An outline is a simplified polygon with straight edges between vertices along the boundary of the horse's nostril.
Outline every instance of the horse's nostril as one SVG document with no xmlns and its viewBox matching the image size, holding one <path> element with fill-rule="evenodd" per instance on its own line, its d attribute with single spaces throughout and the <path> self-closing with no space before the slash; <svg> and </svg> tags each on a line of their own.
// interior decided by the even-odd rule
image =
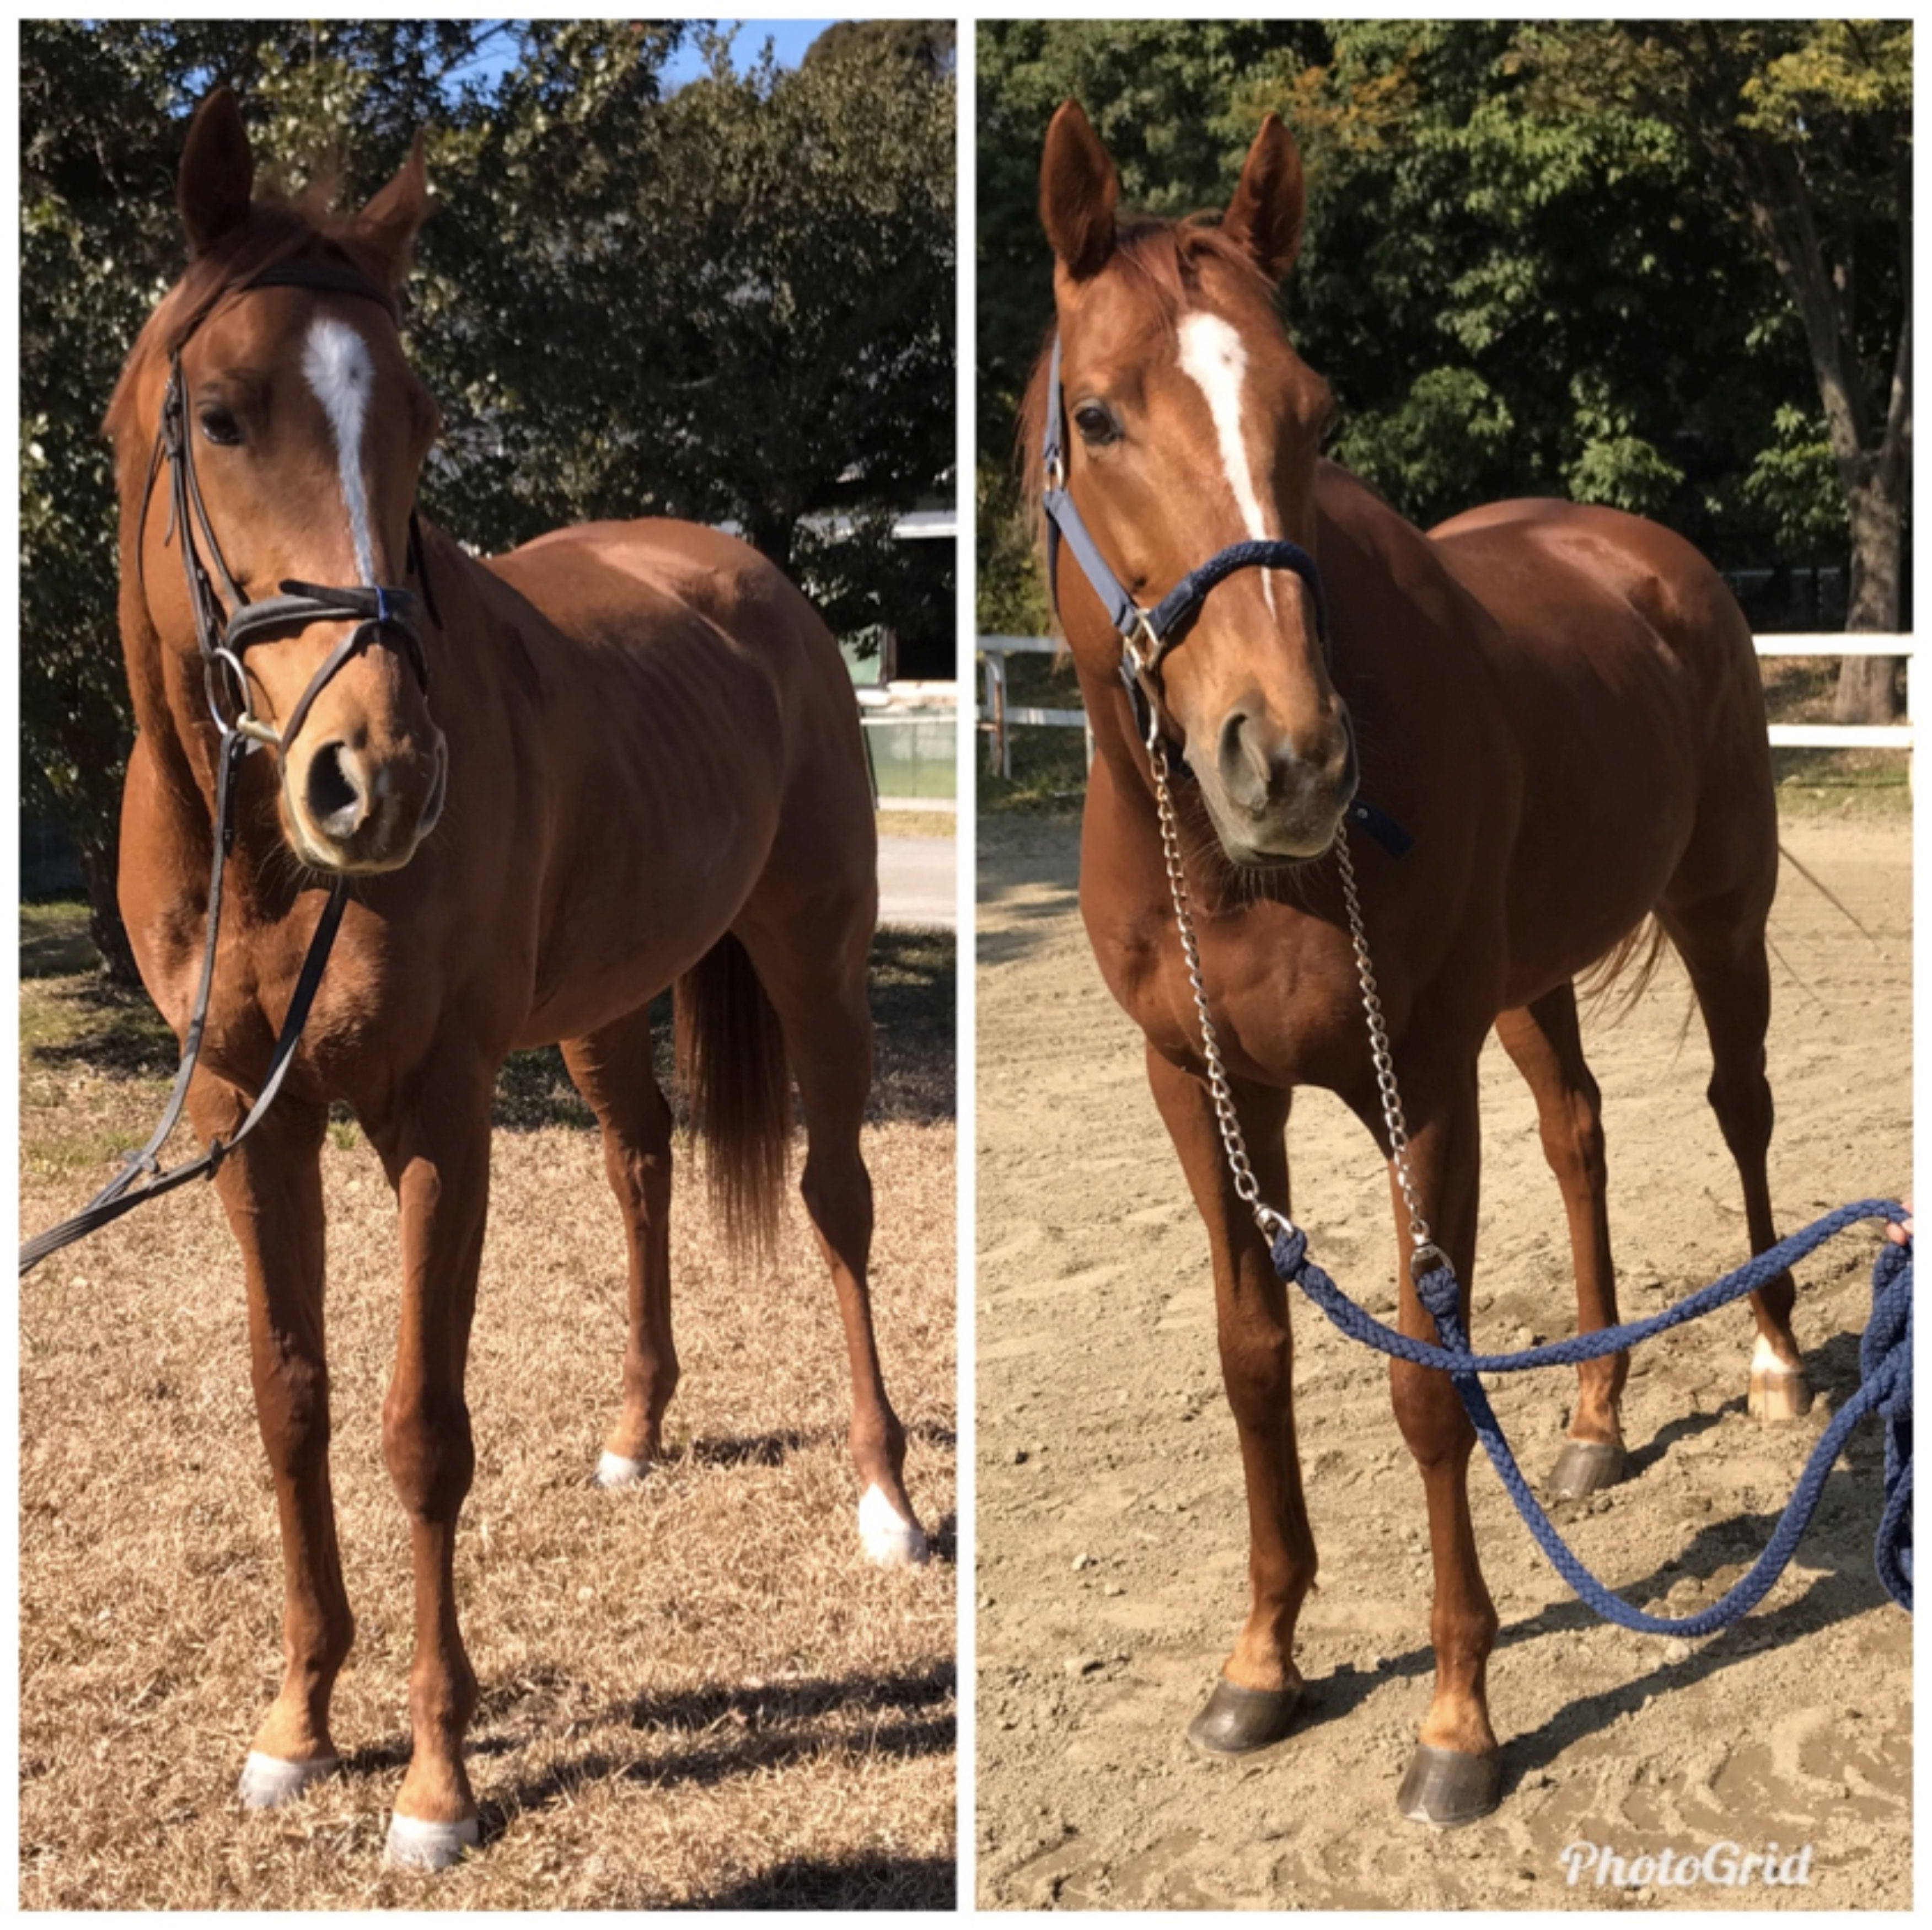
<svg viewBox="0 0 1932 1930">
<path fill-rule="evenodd" d="M 1258 812 L 1267 807 L 1279 780 L 1275 758 L 1270 756 L 1260 732 L 1247 713 L 1238 710 L 1228 713 L 1221 728 L 1216 754 L 1222 785 L 1231 801 L 1250 811 Z"/>
<path fill-rule="evenodd" d="M 319 828 L 339 837 L 356 830 L 364 815 L 364 794 L 359 774 L 347 757 L 346 746 L 338 742 L 322 746 L 310 761 L 306 783 L 307 802 L 311 818 Z"/>
</svg>

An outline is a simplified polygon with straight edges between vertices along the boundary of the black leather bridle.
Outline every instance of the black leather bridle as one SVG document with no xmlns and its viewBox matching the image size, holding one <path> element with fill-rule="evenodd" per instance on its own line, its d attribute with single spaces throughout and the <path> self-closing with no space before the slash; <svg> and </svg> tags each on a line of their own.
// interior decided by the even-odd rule
<svg viewBox="0 0 1932 1930">
<path fill-rule="evenodd" d="M 1051 353 L 1042 446 L 1043 479 L 1042 506 L 1046 520 L 1050 596 L 1058 611 L 1058 571 L 1060 545 L 1070 549 L 1122 641 L 1119 670 L 1142 741 L 1151 746 L 1161 731 L 1160 663 L 1183 637 L 1212 590 L 1230 575 L 1253 567 L 1287 570 L 1299 577 L 1309 592 L 1324 660 L 1332 655 L 1326 602 L 1315 559 L 1304 548 L 1286 539 L 1254 539 L 1226 546 L 1186 575 L 1152 609 L 1141 606 L 1108 563 L 1069 491 L 1060 340 L 1056 333 Z M 1385 813 L 1357 796 L 1346 808 L 1346 816 L 1396 857 L 1407 851 L 1413 839 Z"/>
<path fill-rule="evenodd" d="M 418 599 L 402 585 L 321 586 L 294 579 L 281 582 L 278 594 L 250 602 L 230 572 L 203 500 L 196 467 L 181 356 L 186 339 L 174 348 L 148 469 L 136 548 L 137 570 L 142 569 L 143 533 L 160 469 L 165 461 L 170 475 L 170 514 L 164 544 L 180 539 L 184 572 L 203 665 L 211 715 L 224 740 L 235 732 L 286 751 L 320 692 L 350 659 L 378 641 L 400 649 L 426 693 L 430 675 L 417 624 Z M 354 622 L 356 626 L 318 669 L 279 732 L 255 717 L 244 659 L 251 643 L 319 621 Z M 238 293 L 270 286 L 292 286 L 350 296 L 379 305 L 394 322 L 400 317 L 389 291 L 349 266 L 319 260 L 276 264 L 240 284 Z M 439 620 L 424 567 L 420 522 L 412 506 L 406 564 L 418 575 L 431 619 Z M 225 715 L 221 686 L 224 682 L 236 714 Z M 219 596 L 208 572 L 211 564 L 221 587 Z"/>
<path fill-rule="evenodd" d="M 350 659 L 377 642 L 400 650 L 427 692 L 429 665 L 417 625 L 421 607 L 441 627 L 428 580 L 419 517 L 411 507 L 406 563 L 422 585 L 422 599 L 404 585 L 320 586 L 294 579 L 281 582 L 278 595 L 250 602 L 233 578 L 215 536 L 196 473 L 181 355 L 186 338 L 174 347 L 137 525 L 135 565 L 146 587 L 142 559 L 147 517 L 162 464 L 170 469 L 170 515 L 164 545 L 179 539 L 211 716 L 218 735 L 212 860 L 203 961 L 179 1064 L 164 1115 L 147 1142 L 80 1212 L 22 1245 L 20 1272 L 137 1205 L 197 1177 L 213 1177 L 226 1155 L 254 1130 L 280 1091 L 312 1007 L 346 905 L 347 878 L 335 878 L 300 971 L 260 1094 L 230 1140 L 214 1139 L 198 1159 L 164 1171 L 158 1157 L 182 1113 L 205 1033 L 220 921 L 225 862 L 236 842 L 235 797 L 240 766 L 254 751 L 270 745 L 284 757 L 321 692 Z M 279 731 L 255 716 L 244 660 L 250 645 L 322 621 L 355 623 L 355 628 L 319 668 Z M 232 293 L 272 286 L 300 287 L 369 300 L 400 320 L 391 293 L 350 266 L 319 260 L 278 263 L 238 284 Z"/>
</svg>

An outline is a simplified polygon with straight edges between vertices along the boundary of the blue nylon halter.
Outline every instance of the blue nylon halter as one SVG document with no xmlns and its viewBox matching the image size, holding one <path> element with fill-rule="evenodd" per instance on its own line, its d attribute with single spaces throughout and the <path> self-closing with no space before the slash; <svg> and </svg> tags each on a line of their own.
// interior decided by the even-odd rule
<svg viewBox="0 0 1932 1930">
<path fill-rule="evenodd" d="M 1327 659 L 1331 649 L 1324 596 L 1315 560 L 1304 548 L 1286 539 L 1251 539 L 1228 545 L 1185 575 L 1151 610 L 1140 606 L 1108 563 L 1070 494 L 1064 445 L 1065 415 L 1061 373 L 1061 341 L 1056 332 L 1052 351 L 1042 449 L 1049 596 L 1058 610 L 1058 570 L 1060 544 L 1066 543 L 1123 642 L 1120 674 L 1144 740 L 1158 728 L 1156 680 L 1160 659 L 1180 640 L 1211 591 L 1229 576 L 1250 568 L 1286 569 L 1296 575 L 1307 588 L 1313 605 L 1317 639 Z M 1401 857 L 1414 842 L 1408 833 L 1380 810 L 1357 797 L 1347 808 L 1346 815 L 1393 857 Z"/>
</svg>

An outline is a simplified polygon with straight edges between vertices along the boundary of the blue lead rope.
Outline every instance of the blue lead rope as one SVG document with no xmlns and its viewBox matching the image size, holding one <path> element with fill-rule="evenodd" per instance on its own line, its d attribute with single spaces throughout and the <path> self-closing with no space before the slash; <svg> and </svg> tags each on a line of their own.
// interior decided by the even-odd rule
<svg viewBox="0 0 1932 1930">
<path fill-rule="evenodd" d="M 1449 1373 L 1501 1481 L 1554 1567 L 1585 1603 L 1606 1619 L 1640 1632 L 1701 1637 L 1730 1625 L 1759 1602 L 1788 1565 L 1816 1506 L 1832 1466 L 1858 1422 L 1876 1410 L 1884 1425 L 1886 1500 L 1874 1550 L 1877 1575 L 1889 1594 L 1910 1612 L 1912 1607 L 1912 1245 L 1886 1243 L 1874 1266 L 1873 1313 L 1861 1345 L 1861 1386 L 1825 1428 L 1763 1553 L 1747 1574 L 1712 1606 L 1677 1620 L 1635 1610 L 1598 1580 L 1564 1542 L 1516 1463 L 1478 1375 L 1581 1362 L 1619 1351 L 1753 1292 L 1850 1226 L 1874 1217 L 1896 1223 L 1905 1216 L 1896 1203 L 1873 1199 L 1841 1208 L 1658 1316 L 1511 1354 L 1475 1355 L 1460 1319 L 1459 1286 L 1449 1268 L 1432 1268 L 1415 1283 L 1419 1298 L 1436 1324 L 1439 1346 L 1394 1331 L 1352 1301 L 1308 1256 L 1306 1234 L 1291 1227 L 1276 1235 L 1272 1258 L 1279 1276 L 1299 1286 L 1342 1332 L 1389 1355 Z"/>
</svg>

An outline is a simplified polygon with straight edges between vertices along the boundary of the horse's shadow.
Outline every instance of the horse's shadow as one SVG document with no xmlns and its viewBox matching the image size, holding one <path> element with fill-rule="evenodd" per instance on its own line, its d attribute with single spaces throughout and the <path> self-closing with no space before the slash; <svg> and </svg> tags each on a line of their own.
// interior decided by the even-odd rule
<svg viewBox="0 0 1932 1930">
<path fill-rule="evenodd" d="M 584 1785 L 614 1780 L 662 1790 L 719 1788 L 740 1778 L 784 1770 L 821 1756 L 844 1734 L 836 1719 L 848 1715 L 862 1720 L 864 1754 L 908 1762 L 950 1754 L 956 1744 L 957 1668 L 949 1660 L 908 1673 L 809 1678 L 752 1687 L 721 1684 L 608 1703 L 592 1723 L 622 1726 L 640 1733 L 639 1753 L 588 1750 L 524 1778 L 478 1806 L 483 1847 L 505 1835 L 520 1815 L 572 1799 Z M 952 1907 L 954 1876 L 950 1859 L 875 1855 L 851 1860 L 798 1859 L 744 1880 L 721 1896 L 703 1899 L 706 1907 L 736 1901 L 748 1907 L 866 1907 L 881 1903 L 918 1909 Z M 348 1754 L 344 1767 L 352 1774 L 394 1774 L 409 1760 L 409 1739 L 400 1735 Z M 514 1738 L 500 1733 L 476 1737 L 467 1747 L 472 1757 L 501 1757 L 518 1745 Z M 558 1676 L 525 1676 L 518 1696 Z"/>
<path fill-rule="evenodd" d="M 877 1853 L 844 1860 L 799 1857 L 711 1894 L 687 1907 L 716 1910 L 951 1910 L 956 1907 L 956 1865 L 950 1857 L 892 1857 Z"/>
<path fill-rule="evenodd" d="M 1829 1565 L 1800 1596 L 1768 1610 L 1760 1607 L 1677 1661 L 1663 1661 L 1616 1687 L 1566 1703 L 1538 1728 L 1510 1737 L 1503 1747 L 1505 1794 L 1532 1773 L 1552 1765 L 1574 1744 L 1664 1694 L 1712 1677 L 1762 1648 L 1811 1634 L 1889 1602 L 1868 1559 L 1882 1509 L 1883 1445 L 1876 1428 L 1858 1430 L 1846 1445 L 1843 1466 L 1828 1476 L 1802 1547 L 1810 1565 Z M 1614 1592 L 1633 1603 L 1651 1601 L 1688 1578 L 1708 1581 L 1720 1570 L 1753 1562 L 1769 1540 L 1784 1508 L 1730 1517 L 1700 1528 L 1684 1550 L 1646 1576 L 1618 1580 Z M 1346 1664 L 1309 1685 L 1304 1721 L 1310 1727 L 1341 1719 L 1366 1702 L 1386 1676 L 1430 1679 L 1436 1667 L 1432 1649 L 1424 1645 L 1393 1658 L 1372 1674 Z M 1496 1638 L 1498 1652 L 1552 1634 L 1592 1631 L 1600 1619 L 1580 1601 L 1568 1595 L 1505 1626 Z M 1858 1382 L 1857 1336 L 1840 1334 L 1808 1355 L 1815 1385 L 1846 1399 Z M 1630 1479 L 1663 1462 L 1670 1446 L 1714 1426 L 1745 1404 L 1742 1396 L 1717 1412 L 1673 1420 L 1629 1459 Z M 1634 1646 L 1657 1639 L 1634 1634 L 1633 1656 L 1658 1652 Z"/>
<path fill-rule="evenodd" d="M 830 1431 L 792 1429 L 764 1433 L 717 1438 L 694 1437 L 682 1451 L 693 1463 L 704 1466 L 782 1466 L 795 1453 L 824 1446 L 834 1438 Z M 955 1430 L 933 1422 L 914 1422 L 906 1426 L 907 1439 L 949 1452 L 956 1448 L 957 1438 Z"/>
</svg>

